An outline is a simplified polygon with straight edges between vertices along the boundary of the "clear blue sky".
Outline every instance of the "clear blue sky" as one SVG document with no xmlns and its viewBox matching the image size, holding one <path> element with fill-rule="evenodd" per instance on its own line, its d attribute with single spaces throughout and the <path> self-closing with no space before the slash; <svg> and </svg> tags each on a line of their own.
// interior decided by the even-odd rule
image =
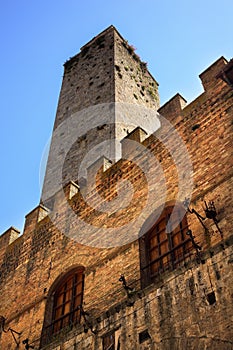
<svg viewBox="0 0 233 350">
<path fill-rule="evenodd" d="M 203 91 L 198 76 L 201 72 L 222 55 L 229 59 L 233 56 L 233 27 L 232 22 L 233 4 L 232 0 L 162 0 L 120 0 L 116 1 L 104 0 L 95 1 L 85 0 L 52 0 L 46 1 L 11 0 L 1 1 L 0 10 L 1 62 L 0 61 L 1 76 L 0 94 L 1 102 L 1 206 L 0 235 L 10 226 L 14 226 L 22 230 L 25 215 L 38 205 L 40 196 L 39 175 L 40 162 L 43 150 L 52 130 L 63 71 L 63 63 L 79 51 L 80 47 L 112 23 L 128 41 L 135 46 L 142 60 L 148 62 L 149 69 L 160 85 L 161 105 L 178 92 L 190 102 Z"/>
</svg>

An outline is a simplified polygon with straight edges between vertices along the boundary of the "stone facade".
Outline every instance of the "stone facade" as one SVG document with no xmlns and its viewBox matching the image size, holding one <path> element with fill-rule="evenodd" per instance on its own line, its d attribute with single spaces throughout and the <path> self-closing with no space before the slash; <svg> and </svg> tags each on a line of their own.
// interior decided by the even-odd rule
<svg viewBox="0 0 233 350">
<path fill-rule="evenodd" d="M 64 76 L 57 111 L 46 174 L 42 194 L 44 202 L 57 191 L 53 184 L 53 176 L 57 169 L 59 163 L 66 156 L 66 160 L 63 167 L 62 184 L 67 184 L 71 179 L 78 180 L 78 169 L 85 153 L 105 141 L 104 151 L 106 156 L 113 162 L 121 157 L 117 153 L 115 143 L 116 139 L 120 140 L 135 128 L 135 114 L 130 115 L 126 124 L 120 117 L 122 113 L 122 104 L 135 105 L 156 110 L 159 106 L 158 84 L 148 71 L 146 66 L 135 53 L 133 47 L 128 44 L 114 28 L 111 26 L 80 49 L 82 51 L 64 64 Z M 63 129 L 60 133 L 58 126 L 66 128 L 66 123 L 73 123 L 75 116 L 77 127 L 82 130 L 81 135 L 77 135 L 74 143 L 67 154 L 64 145 L 69 142 L 70 134 L 66 132 L 62 139 L 57 143 L 57 133 L 64 134 Z M 138 126 L 145 127 L 151 121 L 138 119 Z M 92 157 L 87 165 L 92 164 L 94 158 Z M 86 172 L 82 175 L 86 178 Z M 105 147 L 109 147 L 108 152 Z M 87 124 L 89 128 L 85 129 Z"/>
<path fill-rule="evenodd" d="M 117 104 L 114 105 L 114 117 L 110 126 L 92 130 L 73 146 L 64 164 L 64 174 L 62 186 L 46 197 L 47 203 L 40 204 L 27 215 L 22 236 L 15 228 L 11 228 L 0 236 L 0 317 L 0 346 L 2 350 L 26 349 L 28 345 L 40 350 L 99 350 L 103 348 L 104 339 L 109 336 L 116 341 L 110 349 L 125 350 L 131 349 L 146 350 L 196 349 L 223 350 L 233 349 L 232 308 L 233 261 L 232 210 L 232 145 L 233 90 L 231 86 L 221 79 L 221 72 L 226 70 L 228 63 L 222 56 L 200 75 L 205 91 L 189 104 L 178 93 L 157 111 L 169 122 L 162 133 L 159 129 L 152 134 L 145 133 L 141 125 L 131 130 L 121 130 L 122 158 L 110 163 L 102 157 L 93 164 L 88 164 L 87 177 L 83 183 L 77 181 L 77 165 L 86 152 L 107 138 L 111 128 L 113 140 L 117 133 Z M 57 128 L 74 114 L 93 105 L 117 103 L 135 104 L 157 110 L 159 105 L 157 84 L 133 49 L 112 26 L 83 47 L 80 53 L 65 64 L 65 72 L 58 107 L 44 188 L 44 193 L 52 177 L 47 174 L 56 172 L 56 161 L 53 157 L 53 142 L 56 146 L 60 143 L 55 137 Z M 194 236 L 194 244 L 189 241 L 191 249 L 188 254 L 171 269 L 161 270 L 151 284 L 143 280 L 147 268 L 144 262 L 146 229 L 155 216 L 146 217 L 140 230 L 133 221 L 147 204 L 148 186 L 151 187 L 155 209 L 161 207 L 161 197 L 167 206 L 175 204 L 177 200 L 182 204 L 186 199 L 186 194 L 179 186 L 182 179 L 192 187 L 191 198 L 186 215 L 189 229 Z M 45 334 L 45 325 L 49 316 L 53 292 L 61 279 L 70 270 L 82 266 L 85 270 L 85 276 L 82 306 L 84 310 L 79 323 L 52 335 Z M 117 198 L 117 184 L 123 180 L 123 192 L 131 186 L 133 195 L 128 205 L 110 213 L 99 209 L 102 202 L 110 202 Z M 188 168 L 178 172 L 179 164 L 186 156 L 179 148 L 178 139 L 173 137 L 169 150 L 166 141 L 176 131 L 186 147 L 192 166 L 192 182 Z M 214 203 L 217 213 L 217 221 L 207 217 L 204 201 Z M 129 241 L 125 240 L 125 232 L 121 228 L 130 222 Z M 153 173 L 153 180 L 150 184 L 145 170 L 156 169 Z M 163 171 L 166 190 L 164 197 L 164 189 L 157 162 Z M 111 228 L 115 229 L 114 237 L 100 234 Z M 88 187 L 88 181 L 94 177 L 94 188 Z M 125 288 L 119 279 L 123 274 L 126 282 Z M 88 244 L 84 244 L 80 237 L 88 237 Z M 150 159 L 144 149 L 154 156 Z M 88 226 L 98 228 L 95 233 Z M 177 153 L 177 162 L 174 156 L 174 148 Z M 202 249 L 195 249 L 195 243 Z M 76 217 L 80 219 L 77 226 Z"/>
</svg>

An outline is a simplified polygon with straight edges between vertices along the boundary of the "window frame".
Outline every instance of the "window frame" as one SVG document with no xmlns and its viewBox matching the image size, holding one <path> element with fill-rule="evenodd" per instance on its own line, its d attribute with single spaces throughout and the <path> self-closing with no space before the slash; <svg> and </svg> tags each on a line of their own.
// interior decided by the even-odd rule
<svg viewBox="0 0 233 350">
<path fill-rule="evenodd" d="M 143 288 L 152 283 L 157 279 L 160 274 L 166 271 L 175 269 L 190 256 L 193 249 L 190 237 L 186 233 L 188 230 L 188 224 L 186 212 L 184 214 L 184 208 L 176 205 L 175 210 L 173 205 L 167 205 L 163 210 L 160 216 L 152 226 L 139 240 L 140 259 L 141 279 L 141 284 Z M 170 218 L 173 218 L 172 225 L 169 226 Z M 163 225 L 160 223 L 164 222 Z"/>
<path fill-rule="evenodd" d="M 60 282 L 53 294 L 53 307 L 51 324 L 52 326 L 52 335 L 57 333 L 67 326 L 70 326 L 74 324 L 80 323 L 81 315 L 81 308 L 83 300 L 84 278 L 83 270 L 79 269 L 75 272 L 66 274 Z M 75 301 L 78 297 L 80 300 L 79 304 L 75 306 Z M 56 314 L 59 309 L 61 309 L 61 315 L 57 316 Z M 81 290 L 75 292 L 75 289 L 79 286 L 81 286 Z M 59 296 L 62 296 L 62 302 L 58 304 L 59 300 Z M 71 281 L 71 286 L 68 285 L 69 281 Z M 67 306 L 69 307 L 69 311 L 67 313 Z M 78 279 L 81 275 L 81 280 Z M 69 291 L 71 292 L 69 297 Z M 67 324 L 65 322 L 67 318 Z M 58 327 L 55 325 L 58 324 Z"/>
<path fill-rule="evenodd" d="M 120 350 L 121 346 L 121 340 L 120 342 L 121 336 L 120 326 L 116 328 L 107 333 L 102 336 L 102 350 Z"/>
<path fill-rule="evenodd" d="M 85 269 L 82 265 L 71 269 L 57 278 L 51 287 L 48 294 L 47 299 L 46 307 L 44 317 L 44 322 L 41 337 L 40 348 L 48 344 L 54 340 L 56 336 L 64 331 L 71 329 L 74 325 L 80 324 L 81 318 L 81 310 L 83 302 L 84 291 Z M 69 312 L 64 312 L 58 317 L 55 316 L 55 311 L 58 305 L 56 301 L 59 294 L 63 294 L 63 302 L 66 297 L 65 304 L 70 305 Z M 69 294 L 66 294 L 67 289 L 65 289 L 65 295 L 62 290 L 65 286 L 69 280 L 72 280 L 71 287 L 71 291 L 70 300 L 67 300 L 66 296 Z M 67 317 L 69 321 L 65 323 L 61 322 L 59 326 L 55 327 L 60 321 Z M 79 297 L 79 303 L 75 305 L 75 301 L 76 297 Z M 59 304 L 61 305 L 64 311 L 63 303 Z M 77 293 L 75 292 L 75 288 L 77 288 Z"/>
<path fill-rule="evenodd" d="M 102 349 L 105 350 L 115 350 L 115 331 L 113 331 L 103 336 L 102 341 Z"/>
</svg>

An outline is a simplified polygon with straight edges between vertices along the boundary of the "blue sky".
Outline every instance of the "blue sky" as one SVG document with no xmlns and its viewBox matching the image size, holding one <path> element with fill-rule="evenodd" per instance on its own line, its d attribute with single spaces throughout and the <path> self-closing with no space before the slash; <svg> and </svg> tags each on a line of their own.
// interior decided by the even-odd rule
<svg viewBox="0 0 233 350">
<path fill-rule="evenodd" d="M 229 60 L 233 55 L 232 22 L 233 4 L 232 0 L 192 0 L 188 1 L 174 0 L 125 0 L 111 1 L 69 0 L 31 1 L 27 0 L 15 1 L 1 1 L 0 10 L 0 26 L 1 48 L 0 64 L 1 76 L 0 94 L 1 102 L 1 177 L 0 185 L 2 198 L 1 207 L 0 234 L 13 225 L 22 230 L 25 215 L 38 205 L 40 196 L 39 173 L 40 163 L 44 148 L 51 134 L 63 72 L 63 63 L 78 52 L 81 46 L 112 23 L 126 39 L 137 48 L 137 52 L 143 61 L 148 62 L 149 69 L 159 83 L 161 105 L 178 92 L 190 102 L 203 91 L 198 75 L 222 55 Z"/>
</svg>

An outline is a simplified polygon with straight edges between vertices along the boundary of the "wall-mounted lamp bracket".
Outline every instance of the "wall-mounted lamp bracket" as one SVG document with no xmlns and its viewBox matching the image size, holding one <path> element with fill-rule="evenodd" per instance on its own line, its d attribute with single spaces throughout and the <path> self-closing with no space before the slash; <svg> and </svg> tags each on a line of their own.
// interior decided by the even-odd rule
<svg viewBox="0 0 233 350">
<path fill-rule="evenodd" d="M 135 289 L 129 286 L 128 285 L 125 278 L 123 274 L 122 273 L 119 279 L 120 283 L 121 281 L 124 289 L 125 289 L 127 296 L 127 306 L 133 306 L 135 302 L 135 294 L 137 293 Z"/>
<path fill-rule="evenodd" d="M 193 245 L 193 247 L 196 251 L 197 257 L 199 262 L 200 260 L 201 262 L 201 256 L 200 251 L 202 248 L 196 243 L 194 239 L 195 239 L 195 236 L 193 236 L 192 231 L 190 229 L 186 232 L 186 236 L 187 235 L 190 237 L 192 245 Z"/>
<path fill-rule="evenodd" d="M 25 345 L 25 350 L 34 349 L 34 346 L 33 346 L 29 344 L 29 340 L 27 337 L 26 339 L 21 342 Z"/>
<path fill-rule="evenodd" d="M 205 205 L 204 212 L 205 210 L 206 218 L 211 219 L 213 220 L 216 227 L 222 238 L 223 238 L 223 234 L 219 226 L 218 225 L 217 212 L 213 201 L 208 202 L 208 205 L 206 201 L 204 201 Z"/>
<path fill-rule="evenodd" d="M 203 221 L 205 220 L 205 217 L 204 217 L 198 213 L 195 209 L 192 208 L 191 210 L 189 207 L 189 199 L 185 199 L 185 201 L 183 203 L 184 206 L 189 213 L 194 214 L 195 214 L 197 218 L 203 227 L 206 233 L 207 231 L 208 233 L 208 228 L 206 226 Z"/>
<path fill-rule="evenodd" d="M 89 329 L 90 329 L 93 334 L 97 334 L 97 331 L 93 329 L 93 325 L 89 317 L 89 313 L 85 311 L 84 310 L 82 306 L 80 306 L 80 308 L 81 316 L 82 316 L 84 320 L 84 324 L 83 326 L 84 328 L 84 332 L 87 333 Z"/>
<path fill-rule="evenodd" d="M 211 201 L 207 204 L 206 200 L 205 202 L 204 200 L 205 206 L 205 208 L 203 208 L 205 212 L 205 217 L 204 217 L 198 213 L 195 209 L 192 208 L 191 210 L 189 207 L 189 199 L 185 199 L 185 200 L 183 203 L 184 206 L 189 213 L 194 214 L 195 214 L 199 221 L 203 227 L 206 233 L 210 232 L 209 231 L 203 221 L 206 219 L 212 219 L 218 231 L 221 235 L 222 239 L 223 238 L 223 234 L 218 224 L 217 216 L 217 212 L 213 201 Z"/>
<path fill-rule="evenodd" d="M 13 338 L 17 346 L 19 346 L 20 342 L 17 340 L 15 335 L 17 334 L 19 337 L 21 334 L 21 332 L 18 332 L 11 328 L 7 328 L 9 329 L 5 330 L 5 324 L 6 318 L 4 316 L 0 316 L 0 334 L 3 330 L 4 333 L 6 333 L 10 331 Z"/>
<path fill-rule="evenodd" d="M 135 294 L 135 289 L 127 285 L 126 279 L 125 278 L 123 274 L 122 273 L 119 279 L 120 282 L 122 282 L 123 287 L 125 290 L 127 294 L 127 296 L 128 298 L 133 297 L 131 296 Z"/>
</svg>

